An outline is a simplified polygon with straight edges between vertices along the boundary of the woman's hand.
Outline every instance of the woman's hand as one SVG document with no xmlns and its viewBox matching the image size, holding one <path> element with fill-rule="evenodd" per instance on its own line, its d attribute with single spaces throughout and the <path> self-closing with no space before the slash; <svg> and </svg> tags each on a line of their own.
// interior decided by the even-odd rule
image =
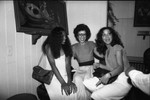
<svg viewBox="0 0 150 100">
<path fill-rule="evenodd" d="M 65 83 L 61 84 L 61 91 L 63 96 L 63 89 L 64 91 L 67 96 L 71 94 L 69 84 Z"/>
<path fill-rule="evenodd" d="M 94 63 L 93 66 L 94 69 L 96 69 L 100 67 L 100 63 Z"/>
<path fill-rule="evenodd" d="M 79 70 L 76 70 L 77 73 L 82 74 L 86 73 L 86 71 L 78 69 Z"/>
<path fill-rule="evenodd" d="M 96 86 L 100 85 L 102 82 L 100 77 L 99 80 L 96 84 Z"/>
<path fill-rule="evenodd" d="M 70 95 L 72 92 L 75 93 L 77 92 L 77 88 L 75 84 L 72 82 L 67 84 L 69 84 L 70 91 Z"/>
<path fill-rule="evenodd" d="M 130 71 L 136 69 L 132 66 L 131 66 L 125 69 L 125 75 L 129 77 L 129 73 Z"/>
<path fill-rule="evenodd" d="M 109 73 L 105 74 L 105 75 L 101 77 L 101 81 L 103 84 L 107 84 L 111 76 L 110 73 Z"/>
</svg>

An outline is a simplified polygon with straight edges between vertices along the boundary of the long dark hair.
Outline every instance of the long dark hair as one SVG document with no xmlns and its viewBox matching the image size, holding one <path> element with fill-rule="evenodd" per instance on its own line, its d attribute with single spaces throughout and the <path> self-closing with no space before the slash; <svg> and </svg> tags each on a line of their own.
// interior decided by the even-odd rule
<svg viewBox="0 0 150 100">
<path fill-rule="evenodd" d="M 112 33 L 112 43 L 111 41 L 110 45 L 113 46 L 117 44 L 122 46 L 123 47 L 124 47 L 122 42 L 120 38 L 118 33 L 113 29 L 110 27 L 105 27 L 101 28 L 97 34 L 95 41 L 97 46 L 97 51 L 101 54 L 105 55 L 106 49 L 107 51 L 107 46 L 106 45 L 102 38 L 102 37 L 104 30 L 108 29 L 110 32 L 111 35 Z"/>
<path fill-rule="evenodd" d="M 69 56 L 71 57 L 72 56 L 72 52 L 71 45 L 70 41 L 67 35 L 66 34 L 66 39 L 64 44 L 62 44 L 63 38 L 63 32 L 65 32 L 65 30 L 61 27 L 55 27 L 51 32 L 50 36 L 49 34 L 48 36 L 44 42 L 42 46 L 42 50 L 45 55 L 46 53 L 47 48 L 50 48 L 55 59 L 59 57 L 60 57 L 60 52 L 61 46 L 64 52 L 66 57 Z"/>
</svg>

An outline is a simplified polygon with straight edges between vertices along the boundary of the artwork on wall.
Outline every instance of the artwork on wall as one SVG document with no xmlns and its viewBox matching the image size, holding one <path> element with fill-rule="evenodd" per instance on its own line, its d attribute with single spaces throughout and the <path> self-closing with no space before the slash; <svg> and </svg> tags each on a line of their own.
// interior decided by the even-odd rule
<svg viewBox="0 0 150 100">
<path fill-rule="evenodd" d="M 114 26 L 117 24 L 115 23 L 120 21 L 119 20 L 114 14 L 112 4 L 109 0 L 107 3 L 108 7 L 107 8 L 107 26 L 114 28 Z"/>
<path fill-rule="evenodd" d="M 134 26 L 137 27 L 150 27 L 150 1 L 148 0 L 138 0 L 136 1 L 135 2 L 135 6 L 134 21 Z"/>
<path fill-rule="evenodd" d="M 35 35 L 36 34 L 44 35 L 48 35 L 53 28 L 57 26 L 61 26 L 65 28 L 68 33 L 67 15 L 66 10 L 66 5 L 64 0 L 30 0 L 14 0 L 14 7 L 16 23 L 16 28 L 17 32 L 23 32 L 29 34 Z"/>
</svg>

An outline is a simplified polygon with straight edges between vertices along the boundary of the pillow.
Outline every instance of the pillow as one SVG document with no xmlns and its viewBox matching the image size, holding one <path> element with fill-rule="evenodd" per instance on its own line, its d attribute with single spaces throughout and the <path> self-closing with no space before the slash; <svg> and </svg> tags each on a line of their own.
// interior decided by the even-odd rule
<svg viewBox="0 0 150 100">
<path fill-rule="evenodd" d="M 96 83 L 100 80 L 96 77 L 91 77 L 93 78 L 85 79 L 83 82 L 84 86 L 89 90 L 92 92 L 104 86 L 105 85 L 101 84 L 98 86 L 96 86 Z"/>
</svg>

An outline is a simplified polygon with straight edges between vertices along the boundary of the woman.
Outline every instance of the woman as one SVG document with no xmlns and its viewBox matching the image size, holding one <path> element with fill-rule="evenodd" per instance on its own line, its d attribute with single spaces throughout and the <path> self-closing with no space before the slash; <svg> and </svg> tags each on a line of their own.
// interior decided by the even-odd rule
<svg viewBox="0 0 150 100">
<path fill-rule="evenodd" d="M 113 29 L 109 27 L 105 27 L 101 28 L 97 35 L 96 41 L 97 47 L 97 49 L 95 50 L 99 56 L 102 56 L 102 54 L 105 58 L 106 65 L 100 64 L 94 64 L 94 65 L 104 69 L 108 70 L 110 71 L 100 78 L 101 79 L 97 82 L 96 86 L 100 85 L 102 82 L 103 86 L 96 90 L 91 94 L 91 97 L 95 100 L 119 100 L 125 96 L 129 91 L 131 87 L 129 83 L 128 85 L 127 78 L 129 78 L 125 75 L 124 70 L 129 67 L 129 63 L 126 57 L 126 53 L 125 52 L 124 47 L 116 31 Z M 115 76 L 118 75 L 117 79 L 112 83 L 111 84 L 107 84 L 110 78 Z"/>
<path fill-rule="evenodd" d="M 47 62 L 46 69 L 52 69 L 54 73 L 54 75 L 53 77 L 50 85 L 45 84 L 46 89 L 49 95 L 51 100 L 74 100 L 74 94 L 72 94 L 76 92 L 76 87 L 74 83 L 72 83 L 71 78 L 71 58 L 72 54 L 71 45 L 68 37 L 65 31 L 62 27 L 57 27 L 53 29 L 51 33 L 44 42 L 42 46 L 42 50 L 43 52 L 47 57 Z"/>
<path fill-rule="evenodd" d="M 93 51 L 95 47 L 95 43 L 91 41 L 88 41 L 91 35 L 91 34 L 90 30 L 88 26 L 84 24 L 79 24 L 79 26 L 78 24 L 74 30 L 74 35 L 76 39 L 79 42 L 72 45 L 73 55 L 73 56 L 77 61 L 79 65 L 76 70 L 74 76 L 73 80 L 75 83 L 77 87 L 77 100 L 89 100 L 90 98 L 90 94 L 88 90 L 87 90 L 83 84 L 83 80 L 92 77 L 93 69 L 94 58 L 93 55 Z"/>
</svg>

